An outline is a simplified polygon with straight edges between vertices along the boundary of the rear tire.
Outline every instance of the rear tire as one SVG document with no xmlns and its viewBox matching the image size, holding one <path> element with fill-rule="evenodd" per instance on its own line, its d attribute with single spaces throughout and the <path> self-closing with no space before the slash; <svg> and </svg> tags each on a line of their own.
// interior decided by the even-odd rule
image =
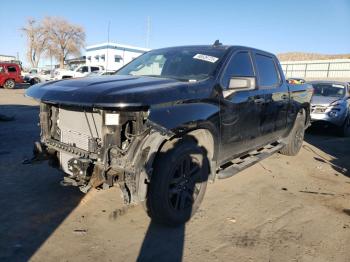
<svg viewBox="0 0 350 262">
<path fill-rule="evenodd" d="M 303 111 L 299 112 L 296 119 L 293 127 L 287 139 L 288 142 L 280 151 L 281 154 L 289 156 L 293 156 L 297 155 L 300 150 L 301 149 L 304 138 L 305 128 L 305 122 L 306 118 L 304 109 Z"/>
<path fill-rule="evenodd" d="M 10 79 L 6 80 L 3 86 L 5 89 L 14 89 L 15 87 L 15 81 L 13 79 Z"/>
<path fill-rule="evenodd" d="M 205 149 L 199 147 L 195 141 L 186 138 L 172 141 L 166 144 L 158 154 L 155 160 L 154 168 L 148 190 L 146 206 L 148 214 L 154 222 L 170 226 L 178 226 L 188 221 L 197 210 L 201 203 L 205 193 L 209 172 L 209 163 Z"/>
<path fill-rule="evenodd" d="M 30 84 L 33 85 L 40 83 L 40 79 L 38 78 L 34 78 L 30 80 Z"/>
</svg>

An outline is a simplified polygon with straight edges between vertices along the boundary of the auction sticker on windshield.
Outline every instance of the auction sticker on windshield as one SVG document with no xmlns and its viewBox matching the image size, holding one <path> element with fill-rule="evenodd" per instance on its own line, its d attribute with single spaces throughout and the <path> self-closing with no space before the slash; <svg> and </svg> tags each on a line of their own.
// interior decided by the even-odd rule
<svg viewBox="0 0 350 262">
<path fill-rule="evenodd" d="M 213 63 L 215 63 L 219 58 L 212 56 L 201 54 L 197 54 L 192 58 L 205 61 Z"/>
</svg>

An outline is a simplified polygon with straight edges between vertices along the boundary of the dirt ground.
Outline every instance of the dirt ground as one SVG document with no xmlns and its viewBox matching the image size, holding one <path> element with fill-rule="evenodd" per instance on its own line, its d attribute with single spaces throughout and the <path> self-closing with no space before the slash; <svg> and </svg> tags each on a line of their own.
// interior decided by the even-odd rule
<svg viewBox="0 0 350 262">
<path fill-rule="evenodd" d="M 0 114 L 14 117 L 14 121 L 0 122 L 0 261 L 181 261 L 306 261 L 350 261 L 350 172 L 344 169 L 350 170 L 350 139 L 337 137 L 332 130 L 315 128 L 307 133 L 304 145 L 298 156 L 288 157 L 277 154 L 226 180 L 219 180 L 209 185 L 202 205 L 192 220 L 183 227 L 171 229 L 152 224 L 141 206 L 123 209 L 119 189 L 93 190 L 84 196 L 77 188 L 60 187 L 61 173 L 44 164 L 22 165 L 21 161 L 31 155 L 32 144 L 38 137 L 38 108 L 35 102 L 23 96 L 25 89 L 6 90 L 0 89 Z"/>
</svg>

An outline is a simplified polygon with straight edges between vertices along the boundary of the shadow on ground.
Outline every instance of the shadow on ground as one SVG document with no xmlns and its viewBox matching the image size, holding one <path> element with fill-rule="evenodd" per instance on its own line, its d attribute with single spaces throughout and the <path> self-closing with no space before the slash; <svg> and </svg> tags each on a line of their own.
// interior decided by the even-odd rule
<svg viewBox="0 0 350 262">
<path fill-rule="evenodd" d="M 28 261 L 31 257 L 49 237 L 52 233 L 72 211 L 78 204 L 83 196 L 76 188 L 60 187 L 59 182 L 63 176 L 60 173 L 44 164 L 30 165 L 22 165 L 21 163 L 26 157 L 30 157 L 32 153 L 33 142 L 39 139 L 38 115 L 39 111 L 38 106 L 10 105 L 0 105 L 0 114 L 13 117 L 12 121 L 0 121 L 0 173 L 0 205 L 1 209 L 0 216 L 0 261 Z"/>
<path fill-rule="evenodd" d="M 185 232 L 185 225 L 179 226 L 181 227 L 171 228 L 167 227 L 151 222 L 147 230 L 137 261 L 183 261 L 183 255 Z"/>
<path fill-rule="evenodd" d="M 21 84 L 16 84 L 15 89 L 28 89 L 31 85 L 28 83 L 19 83 Z"/>
<path fill-rule="evenodd" d="M 321 150 L 335 159 L 329 161 L 322 156 L 317 154 L 317 152 L 314 152 L 316 156 L 313 158 L 316 160 L 324 163 L 329 162 L 333 169 L 337 171 L 350 178 L 350 137 L 339 137 L 339 130 L 335 127 L 331 126 L 325 127 L 321 125 L 314 125 L 307 129 L 305 136 L 305 141 Z M 308 150 L 313 150 L 308 148 L 304 148 Z M 339 142 L 341 142 L 341 146 L 339 146 Z"/>
<path fill-rule="evenodd" d="M 179 221 L 189 221 L 191 217 L 197 210 L 203 198 L 207 183 L 210 171 L 207 149 L 200 145 L 195 137 L 188 135 L 180 140 L 174 141 L 173 144 L 168 143 L 164 145 L 161 151 L 157 153 L 153 171 L 150 175 L 153 183 L 148 186 L 148 195 L 146 204 L 148 212 L 153 219 L 148 227 L 137 261 L 182 261 L 184 248 L 185 234 L 185 224 L 179 224 Z M 171 226 L 180 225 L 176 227 L 162 226 L 157 223 L 167 224 Z M 145 168 L 148 171 L 151 164 L 146 164 Z"/>
</svg>

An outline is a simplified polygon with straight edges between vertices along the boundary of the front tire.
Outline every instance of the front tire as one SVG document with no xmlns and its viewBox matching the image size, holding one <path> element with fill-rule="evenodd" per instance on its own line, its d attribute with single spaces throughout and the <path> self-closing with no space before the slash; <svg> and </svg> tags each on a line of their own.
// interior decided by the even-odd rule
<svg viewBox="0 0 350 262">
<path fill-rule="evenodd" d="M 13 79 L 9 79 L 5 81 L 4 86 L 5 89 L 13 89 L 15 86 L 15 81 Z"/>
<path fill-rule="evenodd" d="M 304 138 L 305 128 L 305 122 L 306 118 L 305 111 L 303 110 L 298 113 L 294 125 L 287 139 L 288 142 L 280 151 L 281 154 L 289 156 L 293 156 L 297 155 L 300 150 L 301 149 Z"/>
<path fill-rule="evenodd" d="M 344 122 L 344 123 L 341 128 L 340 133 L 341 136 L 344 137 L 349 137 L 350 135 L 350 115 L 348 115 Z"/>
<path fill-rule="evenodd" d="M 198 146 L 194 140 L 185 138 L 172 141 L 164 145 L 162 149 L 158 154 L 155 160 L 154 168 L 149 187 L 148 192 L 146 205 L 148 214 L 154 222 L 171 226 L 181 225 L 189 220 L 197 210 L 203 199 L 206 189 L 209 172 L 209 163 L 205 149 Z"/>
</svg>

